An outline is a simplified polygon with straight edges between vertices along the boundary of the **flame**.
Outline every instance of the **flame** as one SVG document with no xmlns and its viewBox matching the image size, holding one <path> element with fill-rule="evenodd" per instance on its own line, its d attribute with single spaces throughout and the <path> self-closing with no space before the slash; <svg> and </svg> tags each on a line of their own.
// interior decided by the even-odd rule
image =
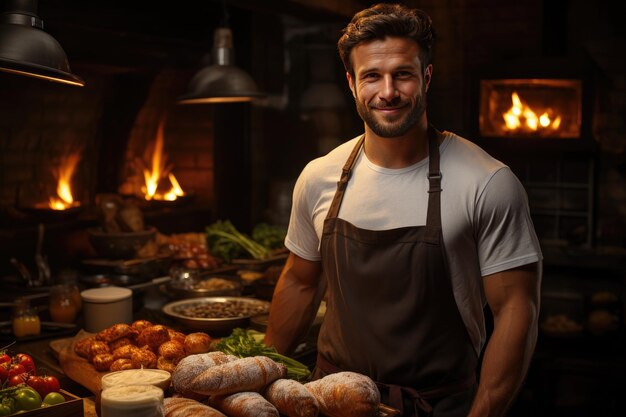
<svg viewBox="0 0 626 417">
<path fill-rule="evenodd" d="M 540 116 L 521 100 L 517 92 L 513 92 L 511 96 L 512 104 L 511 108 L 505 113 L 502 114 L 507 130 L 514 130 L 521 129 L 533 132 L 541 129 L 550 128 L 554 130 L 558 129 L 561 123 L 561 117 L 557 115 L 557 116 L 551 119 L 550 110 L 543 112 Z"/>
<path fill-rule="evenodd" d="M 168 178 L 171 185 L 171 189 L 165 193 L 157 193 L 160 181 L 163 177 L 166 170 L 165 163 L 167 159 L 167 155 L 163 153 L 164 137 L 164 121 L 162 120 L 159 125 L 153 152 L 152 159 L 151 170 L 143 169 L 145 183 L 144 194 L 146 200 L 158 200 L 175 201 L 178 197 L 186 195 L 183 190 L 173 174 L 168 172 Z"/>
<path fill-rule="evenodd" d="M 57 188 L 56 190 L 58 197 L 50 197 L 48 207 L 54 210 L 65 210 L 71 207 L 79 205 L 80 203 L 74 201 L 71 186 L 71 179 L 80 157 L 80 153 L 73 153 L 62 159 L 61 165 L 57 171 L 53 172 L 58 179 Z"/>
</svg>

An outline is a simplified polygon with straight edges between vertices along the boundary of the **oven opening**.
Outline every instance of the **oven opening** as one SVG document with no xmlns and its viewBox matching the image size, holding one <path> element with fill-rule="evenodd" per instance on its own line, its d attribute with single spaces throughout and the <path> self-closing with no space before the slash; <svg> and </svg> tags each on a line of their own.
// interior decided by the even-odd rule
<svg viewBox="0 0 626 417">
<path fill-rule="evenodd" d="M 490 137 L 505 138 L 509 137 L 522 138 L 537 138 L 564 139 L 581 138 L 582 100 L 582 84 L 581 80 L 557 79 L 495 79 L 491 80 L 481 80 L 480 86 L 479 128 L 481 137 Z"/>
</svg>

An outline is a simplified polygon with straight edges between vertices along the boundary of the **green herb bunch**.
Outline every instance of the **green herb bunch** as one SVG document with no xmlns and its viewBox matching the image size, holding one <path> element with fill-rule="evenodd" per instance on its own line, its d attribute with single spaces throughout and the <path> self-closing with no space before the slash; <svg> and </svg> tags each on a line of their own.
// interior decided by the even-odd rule
<svg viewBox="0 0 626 417">
<path fill-rule="evenodd" d="M 218 220 L 218 221 L 206 227 L 207 242 L 212 254 L 221 258 L 228 263 L 233 259 L 241 257 L 249 257 L 243 255 L 247 254 L 255 259 L 261 260 L 267 258 L 270 253 L 270 249 L 255 241 L 248 236 L 238 231 L 230 221 L 226 220 Z"/>
<path fill-rule="evenodd" d="M 309 369 L 302 363 L 286 356 L 278 353 L 274 347 L 267 346 L 261 341 L 264 336 L 260 333 L 252 331 L 247 331 L 237 327 L 229 336 L 224 338 L 216 344 L 215 349 L 241 358 L 255 356 L 265 356 L 270 358 L 276 362 L 284 364 L 287 368 L 287 378 L 294 379 L 303 382 L 308 381 L 310 374 Z"/>
</svg>

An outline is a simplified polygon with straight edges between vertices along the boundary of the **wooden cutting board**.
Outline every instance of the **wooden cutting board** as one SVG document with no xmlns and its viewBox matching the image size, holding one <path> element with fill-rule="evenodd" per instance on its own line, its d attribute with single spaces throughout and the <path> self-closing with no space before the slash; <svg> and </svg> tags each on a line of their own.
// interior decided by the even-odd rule
<svg viewBox="0 0 626 417">
<path fill-rule="evenodd" d="M 71 338 L 61 339 L 55 340 L 50 343 L 50 347 L 56 356 L 65 375 L 86 388 L 97 396 L 101 390 L 101 379 L 107 372 L 98 372 L 86 359 L 79 356 L 74 352 L 74 345 L 80 340 L 86 337 L 95 335 L 82 330 Z"/>
</svg>

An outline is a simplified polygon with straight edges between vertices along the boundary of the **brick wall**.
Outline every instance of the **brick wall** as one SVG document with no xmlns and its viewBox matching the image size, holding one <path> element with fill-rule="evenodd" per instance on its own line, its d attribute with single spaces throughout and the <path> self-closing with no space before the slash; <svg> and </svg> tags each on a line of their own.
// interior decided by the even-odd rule
<svg viewBox="0 0 626 417">
<path fill-rule="evenodd" d="M 33 206 L 37 203 L 47 201 L 48 197 L 55 194 L 57 180 L 53 174 L 68 154 L 79 152 L 80 160 L 71 180 L 76 199 L 83 201 L 83 205 L 90 205 L 98 191 L 98 175 L 108 175 L 98 169 L 98 155 L 109 145 L 110 137 L 104 137 L 105 126 L 117 123 L 103 111 L 106 93 L 115 83 L 115 75 L 104 75 L 83 70 L 79 74 L 86 79 L 86 88 L 75 88 L 12 75 L 1 75 L 0 80 L 0 204 L 3 213 L 12 212 L 18 206 Z M 193 193 L 200 202 L 211 203 L 213 195 L 212 113 L 206 106 L 175 106 L 175 98 L 184 91 L 190 73 L 184 71 L 164 70 L 155 76 L 146 99 L 126 136 L 116 140 L 127 141 L 126 151 L 117 156 L 126 163 L 119 164 L 118 185 L 125 181 L 133 171 L 129 169 L 129 162 L 135 158 L 141 158 L 149 162 L 151 147 L 154 143 L 157 129 L 161 120 L 165 120 L 165 140 L 164 149 L 174 173 L 184 190 Z"/>
<path fill-rule="evenodd" d="M 184 92 L 189 74 L 174 70 L 163 70 L 156 76 L 144 105 L 139 112 L 130 133 L 125 155 L 125 162 L 122 171 L 122 182 L 134 176 L 138 176 L 138 181 L 143 182 L 142 174 L 135 171 L 133 161 L 140 157 L 149 167 L 159 124 L 164 122 L 164 152 L 175 176 L 184 190 L 192 193 L 201 201 L 210 203 L 213 199 L 213 128 L 211 108 L 207 106 L 175 105 L 176 97 Z"/>
<path fill-rule="evenodd" d="M 0 77 L 0 167 L 0 207 L 12 207 L 19 204 L 23 205 L 45 200 L 56 187 L 53 171 L 58 168 L 62 158 L 72 152 L 80 152 L 81 158 L 73 178 L 73 185 L 78 196 L 84 199 L 89 199 L 93 190 L 96 150 L 97 146 L 95 133 L 98 127 L 101 108 L 101 95 L 103 84 L 98 78 L 84 74 L 89 88 L 75 88 L 16 76 L 4 75 Z"/>
</svg>

